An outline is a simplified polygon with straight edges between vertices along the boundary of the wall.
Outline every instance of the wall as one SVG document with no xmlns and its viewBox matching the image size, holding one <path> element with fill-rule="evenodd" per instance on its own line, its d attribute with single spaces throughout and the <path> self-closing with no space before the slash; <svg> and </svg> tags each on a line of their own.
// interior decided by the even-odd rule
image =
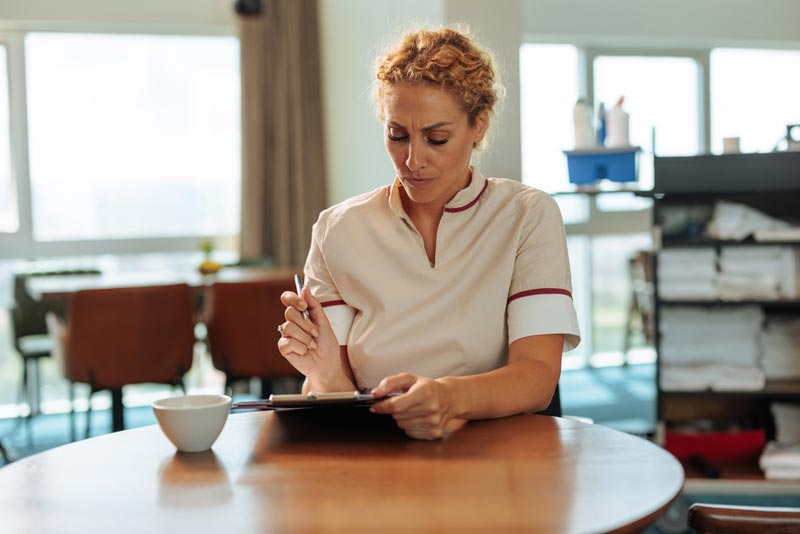
<svg viewBox="0 0 800 534">
<path fill-rule="evenodd" d="M 408 0 L 403 2 L 352 0 L 320 0 L 320 34 L 322 53 L 323 102 L 329 203 L 333 204 L 355 195 L 386 185 L 394 178 L 393 168 L 384 148 L 383 129 L 373 110 L 371 90 L 372 78 L 372 66 L 379 52 L 398 34 L 415 24 L 442 24 L 442 5 L 438 0 Z"/>
<path fill-rule="evenodd" d="M 129 31 L 155 33 L 167 31 L 206 31 L 212 33 L 232 33 L 235 29 L 235 17 L 232 0 L 0 0 L 0 30 L 17 29 L 35 30 L 40 29 L 54 29 L 82 31 L 108 31 L 110 27 L 117 31 Z"/>
<path fill-rule="evenodd" d="M 538 40 L 564 41 L 585 44 L 615 46 L 623 45 L 694 46 L 710 47 L 715 46 L 775 46 L 800 48 L 800 3 L 795 0 L 655 0 L 640 1 L 618 0 L 524 0 L 523 23 L 525 35 Z"/>
</svg>

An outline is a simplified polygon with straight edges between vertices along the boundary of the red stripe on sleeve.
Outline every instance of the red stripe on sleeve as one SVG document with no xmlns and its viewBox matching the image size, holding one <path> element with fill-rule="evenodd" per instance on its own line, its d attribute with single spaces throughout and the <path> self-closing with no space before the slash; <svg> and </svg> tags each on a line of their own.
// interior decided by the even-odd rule
<svg viewBox="0 0 800 534">
<path fill-rule="evenodd" d="M 321 302 L 321 305 L 323 308 L 332 306 L 341 305 L 346 305 L 346 302 L 343 300 L 334 300 L 336 301 L 331 301 Z"/>
<path fill-rule="evenodd" d="M 565 289 L 557 288 L 539 288 L 541 289 L 536 289 L 524 291 L 515 294 L 508 298 L 508 303 L 516 299 L 528 296 L 548 294 L 560 294 L 572 298 L 571 292 Z"/>
</svg>

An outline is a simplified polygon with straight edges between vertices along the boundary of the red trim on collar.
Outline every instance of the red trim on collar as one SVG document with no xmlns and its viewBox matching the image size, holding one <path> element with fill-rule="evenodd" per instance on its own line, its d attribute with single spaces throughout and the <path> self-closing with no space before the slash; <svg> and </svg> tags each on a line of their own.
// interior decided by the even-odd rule
<svg viewBox="0 0 800 534">
<path fill-rule="evenodd" d="M 523 297 L 536 295 L 549 294 L 560 294 L 572 298 L 571 292 L 565 289 L 555 288 L 539 288 L 541 289 L 536 289 L 519 292 L 509 297 L 507 302 L 509 303 L 514 300 Z"/>
<path fill-rule="evenodd" d="M 477 202 L 486 189 L 488 185 L 488 179 L 485 179 L 484 185 L 480 192 L 472 201 L 465 205 L 460 207 L 454 208 L 445 208 L 444 211 L 449 213 L 460 212 L 468 209 L 477 203 Z"/>
<path fill-rule="evenodd" d="M 386 188 L 386 196 L 389 197 L 390 197 L 391 191 L 391 185 L 388 185 Z"/>
<path fill-rule="evenodd" d="M 331 301 L 321 302 L 321 305 L 323 308 L 332 306 L 341 305 L 346 305 L 346 302 L 343 300 L 333 300 L 335 301 Z"/>
</svg>

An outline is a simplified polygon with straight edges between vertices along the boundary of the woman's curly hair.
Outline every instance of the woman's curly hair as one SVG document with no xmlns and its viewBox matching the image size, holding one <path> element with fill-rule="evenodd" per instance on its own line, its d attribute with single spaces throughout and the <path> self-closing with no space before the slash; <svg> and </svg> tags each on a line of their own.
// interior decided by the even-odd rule
<svg viewBox="0 0 800 534">
<path fill-rule="evenodd" d="M 387 84 L 403 83 L 436 85 L 450 90 L 457 98 L 462 110 L 468 115 L 468 124 L 474 125 L 477 117 L 485 110 L 491 114 L 503 91 L 495 63 L 490 53 L 480 48 L 465 34 L 450 28 L 432 30 L 421 30 L 406 34 L 400 42 L 379 59 L 376 71 L 375 97 L 379 115 L 383 120 L 382 98 Z"/>
</svg>

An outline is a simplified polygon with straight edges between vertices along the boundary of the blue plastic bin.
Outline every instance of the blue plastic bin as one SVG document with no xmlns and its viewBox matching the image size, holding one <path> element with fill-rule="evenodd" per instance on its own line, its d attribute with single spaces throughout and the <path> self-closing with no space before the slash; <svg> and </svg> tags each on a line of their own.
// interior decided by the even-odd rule
<svg viewBox="0 0 800 534">
<path fill-rule="evenodd" d="M 569 182 L 578 185 L 590 184 L 605 179 L 615 182 L 637 182 L 637 155 L 640 150 L 639 146 L 630 148 L 609 149 L 603 148 L 583 150 L 564 151 L 567 158 Z"/>
</svg>

